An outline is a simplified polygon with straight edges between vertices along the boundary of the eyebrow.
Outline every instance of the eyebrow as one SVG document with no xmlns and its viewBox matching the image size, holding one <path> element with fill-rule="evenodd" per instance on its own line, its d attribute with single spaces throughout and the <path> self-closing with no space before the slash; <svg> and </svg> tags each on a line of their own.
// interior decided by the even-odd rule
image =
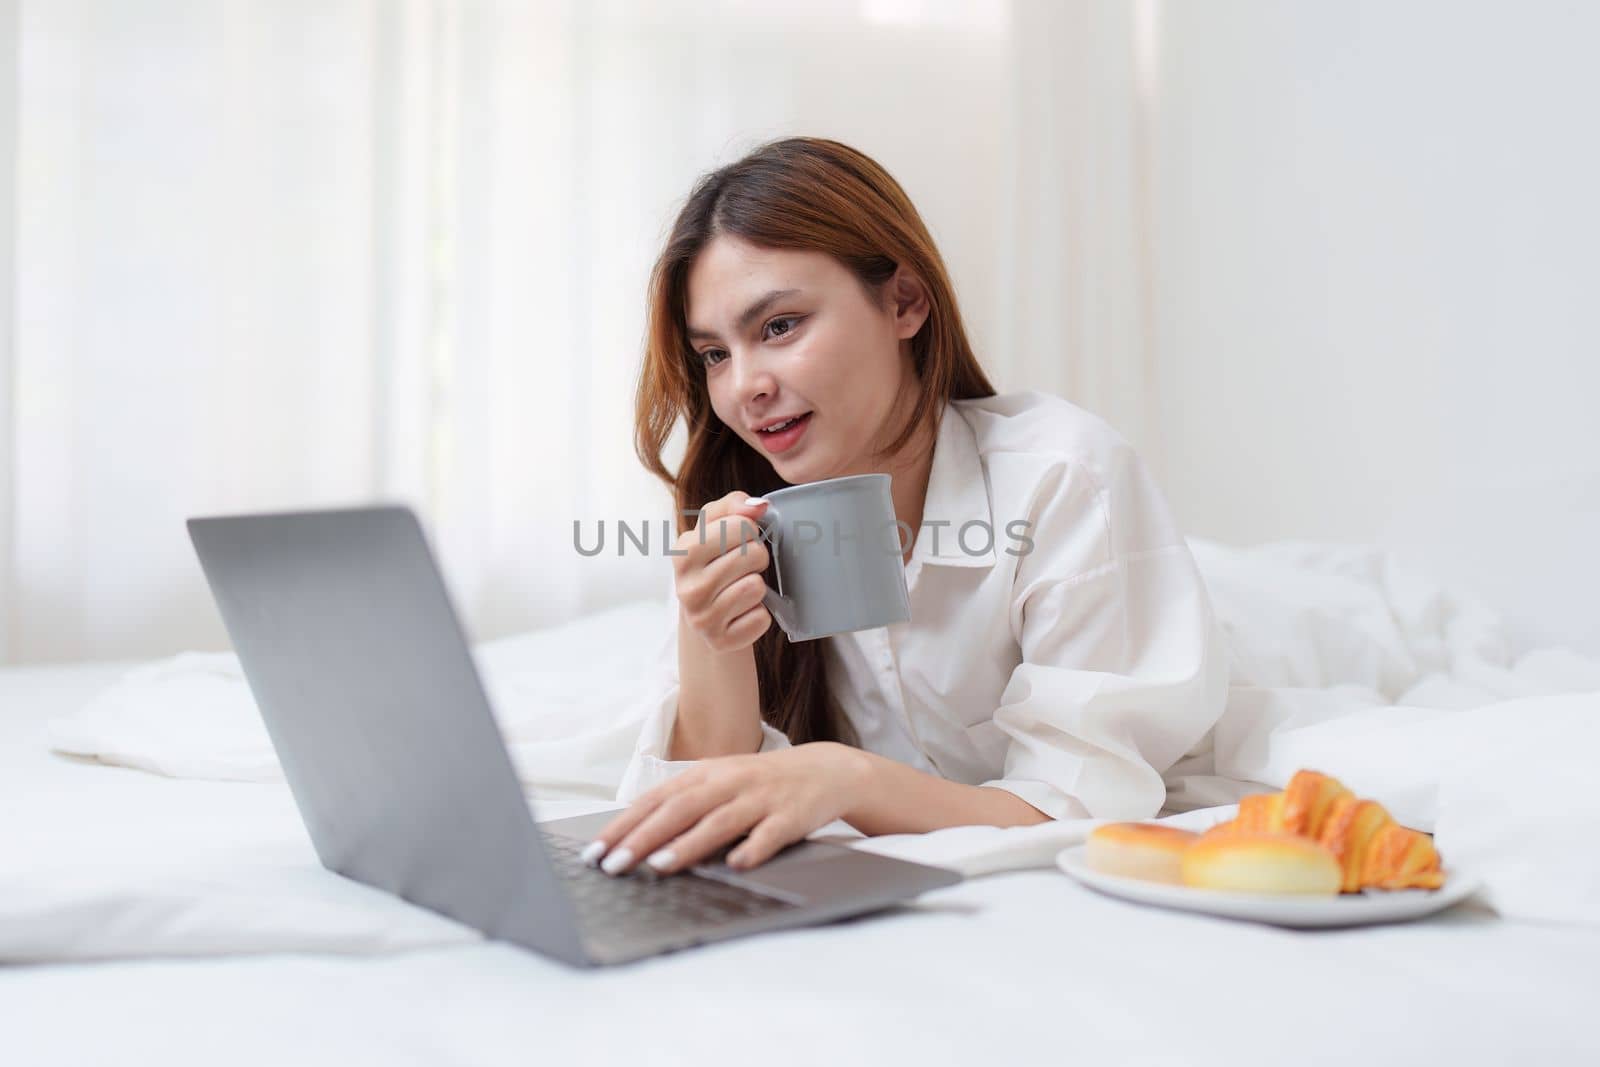
<svg viewBox="0 0 1600 1067">
<path fill-rule="evenodd" d="M 746 331 L 752 323 L 774 303 L 785 298 L 799 294 L 800 290 L 791 288 L 770 291 L 755 301 L 740 314 L 737 320 L 737 325 L 740 331 Z M 688 337 L 693 340 L 708 339 L 715 339 L 717 335 L 712 331 L 693 327 L 689 327 Z"/>
</svg>

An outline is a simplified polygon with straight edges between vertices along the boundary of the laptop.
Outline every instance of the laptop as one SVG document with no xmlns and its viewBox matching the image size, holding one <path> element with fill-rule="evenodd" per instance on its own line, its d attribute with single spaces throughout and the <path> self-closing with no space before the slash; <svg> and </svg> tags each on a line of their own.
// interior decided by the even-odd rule
<svg viewBox="0 0 1600 1067">
<path fill-rule="evenodd" d="M 518 944 L 576 966 L 614 964 L 742 935 L 824 922 L 887 908 L 926 891 L 961 881 L 955 872 L 816 841 L 797 842 L 755 869 L 735 871 L 716 857 L 672 876 L 657 876 L 645 866 L 618 878 L 582 864 L 578 853 L 615 811 L 538 823 L 516 775 L 449 594 L 414 512 L 402 506 L 193 518 L 186 526 L 318 857 L 326 868 L 473 926 L 491 938 Z"/>
</svg>

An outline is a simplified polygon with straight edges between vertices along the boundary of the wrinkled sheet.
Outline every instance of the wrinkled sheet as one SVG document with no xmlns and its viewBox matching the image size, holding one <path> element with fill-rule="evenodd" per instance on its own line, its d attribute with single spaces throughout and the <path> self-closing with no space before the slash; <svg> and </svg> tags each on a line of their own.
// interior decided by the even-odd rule
<svg viewBox="0 0 1600 1067">
<path fill-rule="evenodd" d="M 1474 900 L 1419 922 L 1340 931 L 1299 932 L 1149 908 L 1096 894 L 1054 870 L 1008 871 L 929 893 L 910 906 L 854 921 L 730 942 L 589 973 L 428 921 L 436 918 L 316 869 L 283 785 L 174 779 L 47 754 L 43 743 L 46 714 L 79 706 L 123 669 L 102 666 L 0 671 L 1 888 L 32 868 L 23 853 L 54 861 L 91 853 L 114 885 L 128 857 L 145 856 L 144 885 L 169 901 L 198 888 L 213 900 L 236 892 L 264 925 L 319 909 L 328 929 L 343 926 L 344 949 L 0 967 L 0 1007 L 7 1061 L 39 1067 L 124 1063 L 393 1067 L 398 1064 L 623 1063 L 726 1065 L 1061 1063 L 1250 1067 L 1280 1064 L 1600 1062 L 1600 1035 L 1588 1020 L 1600 928 L 1500 920 Z M 161 862 L 187 862 L 213 879 L 148 880 Z M 190 934 L 228 916 L 220 907 L 208 919 L 172 913 Z M 373 952 L 351 930 L 384 937 L 396 951 Z M 81 934 L 79 945 L 116 933 L 105 926 Z"/>
<path fill-rule="evenodd" d="M 1480 901 L 1504 915 L 1581 923 L 1600 923 L 1600 876 L 1594 858 L 1571 844 L 1600 835 L 1600 811 L 1586 782 L 1587 754 L 1600 739 L 1600 664 L 1558 649 L 1518 650 L 1493 612 L 1399 567 L 1374 549 L 1278 544 L 1240 551 L 1196 540 L 1193 546 L 1231 643 L 1233 681 L 1228 708 L 1208 747 L 1168 771 L 1169 817 L 1200 827 L 1228 816 L 1239 795 L 1282 785 L 1300 766 L 1325 770 L 1386 804 L 1406 824 L 1433 831 L 1446 861 L 1485 879 Z M 363 952 L 459 942 L 476 934 L 361 887 L 319 875 L 234 657 L 192 654 L 105 675 L 112 683 L 52 715 L 37 746 L 165 775 L 167 789 L 147 792 L 152 809 L 110 800 L 105 828 L 72 797 L 42 821 L 19 817 L 16 833 L 41 838 L 27 868 L 0 872 L 0 958 L 25 959 L 300 950 Z M 638 729 L 639 697 L 670 621 L 664 601 L 616 608 L 554 629 L 486 643 L 474 650 L 516 766 L 544 818 L 607 807 Z M 871 850 L 951 867 L 972 875 L 1050 866 L 1061 848 L 1080 842 L 1095 823 L 1084 820 L 1013 829 L 970 827 L 870 839 L 826 833 Z M 77 763 L 100 789 L 153 776 Z"/>
</svg>

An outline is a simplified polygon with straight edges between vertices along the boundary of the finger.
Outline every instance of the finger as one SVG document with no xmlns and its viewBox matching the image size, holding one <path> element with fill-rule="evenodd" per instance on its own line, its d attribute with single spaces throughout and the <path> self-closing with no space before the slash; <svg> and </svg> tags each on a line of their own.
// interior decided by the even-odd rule
<svg viewBox="0 0 1600 1067">
<path fill-rule="evenodd" d="M 639 824 L 623 836 L 601 864 L 601 868 L 606 874 L 619 875 L 628 872 L 643 858 L 652 854 L 723 804 L 732 793 L 724 786 L 702 786 L 680 792 L 662 802 Z"/>
<path fill-rule="evenodd" d="M 748 498 L 741 492 L 711 503 L 704 508 L 695 526 L 680 537 L 677 549 L 690 552 L 685 563 L 700 566 L 728 551 L 737 551 L 742 543 L 760 540 L 762 530 L 753 520 L 766 509 L 765 500 L 757 505 L 746 505 L 742 502 Z"/>
<path fill-rule="evenodd" d="M 674 566 L 681 574 L 704 570 L 723 557 L 732 556 L 746 561 L 764 546 L 762 529 L 748 517 L 740 516 L 733 518 L 723 518 L 709 524 L 704 528 L 697 527 L 680 535 L 674 545 Z"/>
<path fill-rule="evenodd" d="M 750 575 L 726 590 L 712 606 L 689 612 L 689 622 L 706 646 L 715 652 L 726 653 L 747 647 L 765 632 L 765 624 L 756 619 L 746 619 L 751 612 L 763 608 L 767 585 L 762 575 Z M 737 634 L 733 632 L 733 622 L 745 619 Z"/>
<path fill-rule="evenodd" d="M 735 490 L 701 508 L 695 527 L 696 530 L 710 527 L 713 522 L 732 516 L 742 516 L 752 517 L 763 509 L 766 503 L 763 499 L 751 497 L 742 491 Z M 748 505 L 747 500 L 760 500 L 760 504 Z"/>
<path fill-rule="evenodd" d="M 746 543 L 742 550 L 734 549 L 712 560 L 702 570 L 679 575 L 677 593 L 680 604 L 702 630 L 712 618 L 730 619 L 727 615 L 713 615 L 712 604 L 733 585 L 748 575 L 763 575 L 770 562 L 770 556 L 764 543 Z M 750 604 L 746 603 L 739 611 L 747 610 Z"/>
<path fill-rule="evenodd" d="M 705 612 L 707 620 L 724 620 L 724 626 L 741 617 L 762 601 L 768 586 L 764 576 L 758 573 L 744 576 L 727 587 L 714 599 Z"/>
<path fill-rule="evenodd" d="M 776 813 L 769 815 L 753 828 L 745 841 L 730 853 L 726 861 L 729 866 L 741 869 L 747 869 L 765 862 L 786 846 L 804 837 L 807 831 L 798 827 L 792 820 Z"/>
<path fill-rule="evenodd" d="M 715 511 L 716 518 L 732 514 L 739 511 L 752 508 L 757 510 L 765 505 L 766 501 L 762 498 L 752 496 L 741 490 L 733 490 L 717 500 L 707 505 L 706 512 L 710 514 Z M 750 501 L 760 501 L 752 506 L 746 503 Z"/>
<path fill-rule="evenodd" d="M 618 842 L 640 824 L 674 793 L 689 786 L 684 776 L 679 776 L 639 795 L 625 808 L 604 825 L 593 837 L 580 855 L 582 860 L 589 866 L 599 866 L 602 857 L 606 856 Z"/>
<path fill-rule="evenodd" d="M 754 642 L 763 635 L 772 624 L 772 617 L 764 605 L 760 602 L 730 623 L 723 639 L 729 644 L 742 648 Z"/>
<path fill-rule="evenodd" d="M 765 544 L 758 540 L 736 547 L 708 562 L 696 581 L 698 588 L 708 594 L 707 599 L 713 599 L 728 586 L 748 574 L 765 572 L 770 561 L 770 554 Z"/>
<path fill-rule="evenodd" d="M 758 802 L 746 797 L 734 797 L 700 819 L 692 826 L 646 855 L 647 864 L 659 874 L 670 874 L 701 862 L 760 823 L 766 814 L 765 809 Z"/>
<path fill-rule="evenodd" d="M 708 524 L 704 534 L 704 545 L 698 543 L 692 547 L 699 550 L 704 558 L 704 566 L 708 567 L 720 557 L 731 556 L 748 560 L 763 544 L 763 530 L 750 516 L 740 514 L 722 517 Z"/>
<path fill-rule="evenodd" d="M 688 769 L 644 791 L 634 798 L 625 809 L 619 812 L 593 836 L 591 843 L 601 843 L 606 851 L 612 848 L 659 807 L 678 793 L 702 785 L 705 768 L 700 765 Z"/>
</svg>

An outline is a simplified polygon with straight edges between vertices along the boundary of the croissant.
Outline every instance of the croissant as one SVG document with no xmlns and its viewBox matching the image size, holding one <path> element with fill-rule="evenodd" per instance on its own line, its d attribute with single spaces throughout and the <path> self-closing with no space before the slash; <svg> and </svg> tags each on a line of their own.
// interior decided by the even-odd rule
<svg viewBox="0 0 1600 1067">
<path fill-rule="evenodd" d="M 1250 795 L 1241 800 L 1235 828 L 1241 832 L 1282 832 L 1284 828 L 1284 795 L 1280 793 Z"/>
<path fill-rule="evenodd" d="M 1341 870 L 1341 892 L 1358 892 L 1366 888 L 1396 889 L 1441 887 L 1445 880 L 1440 858 L 1430 836 L 1399 825 L 1379 802 L 1359 798 L 1334 778 L 1313 770 L 1299 770 L 1280 794 L 1243 798 L 1235 827 L 1220 830 L 1218 837 L 1244 829 L 1248 802 L 1252 819 L 1282 809 L 1277 818 L 1283 832 L 1313 839 L 1333 855 Z M 1282 797 L 1275 806 L 1270 797 Z"/>
<path fill-rule="evenodd" d="M 1314 771 L 1303 770 L 1296 773 L 1282 794 L 1282 828 L 1287 832 L 1315 840 L 1319 839 L 1323 823 L 1334 803 L 1341 798 L 1352 796 L 1351 792 L 1334 778 Z"/>
<path fill-rule="evenodd" d="M 1326 885 L 1327 869 L 1336 869 L 1336 892 L 1350 893 L 1368 889 L 1439 889 L 1447 878 L 1430 836 L 1399 825 L 1378 802 L 1360 798 L 1332 776 L 1301 769 L 1281 792 L 1243 797 L 1236 817 L 1207 829 L 1184 851 L 1183 881 L 1191 886 L 1243 889 L 1247 883 L 1259 891 L 1305 891 L 1305 887 Z M 1306 841 L 1321 848 L 1308 849 L 1288 841 Z M 1286 847 L 1272 849 L 1272 839 L 1283 841 Z M 1332 858 L 1328 864 L 1319 853 Z"/>
<path fill-rule="evenodd" d="M 1375 801 L 1361 799 L 1348 792 L 1336 800 L 1318 837 L 1318 842 L 1330 851 L 1342 867 L 1342 892 L 1356 892 L 1361 889 L 1365 876 L 1365 864 L 1370 853 L 1370 844 L 1374 836 L 1387 825 L 1395 825 L 1386 810 Z"/>
<path fill-rule="evenodd" d="M 1439 855 L 1428 836 L 1390 822 L 1382 827 L 1373 837 L 1364 857 L 1361 880 L 1362 885 L 1390 889 L 1421 888 L 1436 889 L 1442 886 L 1445 878 Z"/>
</svg>

